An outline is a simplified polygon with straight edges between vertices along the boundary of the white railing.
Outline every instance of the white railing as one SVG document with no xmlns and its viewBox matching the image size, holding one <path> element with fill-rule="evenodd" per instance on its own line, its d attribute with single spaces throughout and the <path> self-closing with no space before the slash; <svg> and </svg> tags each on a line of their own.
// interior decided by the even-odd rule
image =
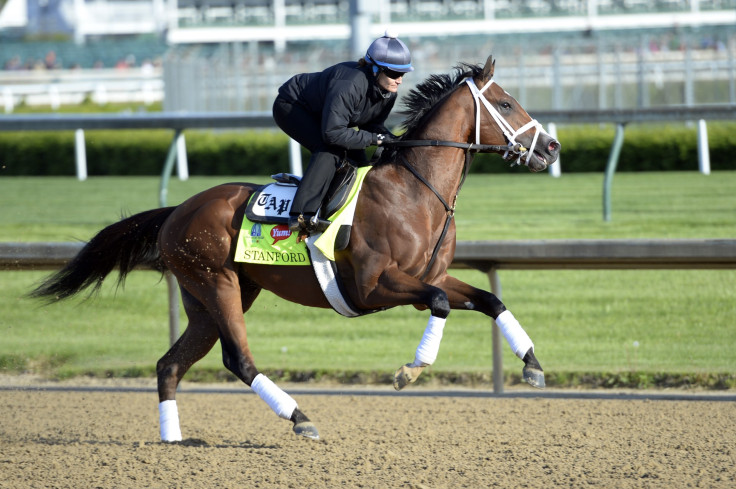
<svg viewBox="0 0 736 489">
<path fill-rule="evenodd" d="M 491 290 L 500 300 L 502 295 L 501 285 L 497 270 L 610 269 L 736 269 L 736 239 L 644 239 L 640 240 L 558 240 L 536 241 L 464 241 L 458 242 L 451 268 L 475 269 L 488 274 Z M 63 266 L 80 251 L 85 243 L 0 243 L 0 270 L 54 270 Z M 493 366 L 493 393 L 502 393 L 504 384 L 502 354 L 502 342 L 499 330 L 493 321 L 492 334 Z M 167 280 L 169 301 L 169 333 L 171 345 L 179 338 L 179 299 L 175 280 Z"/>
<path fill-rule="evenodd" d="M 8 115 L 0 118 L 0 131 L 78 130 L 76 144 L 77 179 L 83 180 L 87 177 L 83 130 L 106 129 L 173 129 L 175 133 L 164 168 L 166 179 L 171 172 L 166 166 L 173 168 L 174 159 L 178 161 L 178 171 L 180 178 L 184 179 L 189 175 L 186 166 L 186 151 L 183 135 L 184 129 L 219 128 L 274 128 L 275 124 L 270 112 L 243 112 L 239 113 L 156 113 L 113 115 L 104 114 L 26 115 Z M 698 149 L 700 171 L 706 174 L 710 172 L 708 141 L 706 135 L 705 120 L 731 120 L 736 110 L 735 105 L 687 106 L 640 109 L 625 109 L 558 111 L 535 111 L 534 116 L 544 124 L 565 123 L 614 123 L 621 127 L 631 122 L 699 121 Z M 300 153 L 297 146 L 291 148 L 294 158 L 291 173 L 301 174 L 301 161 L 296 159 Z M 399 122 L 394 115 L 388 122 L 390 126 Z"/>
<path fill-rule="evenodd" d="M 117 69 L 0 71 L 0 101 L 5 113 L 12 113 L 18 105 L 41 106 L 50 106 L 54 111 L 63 105 L 76 105 L 86 100 L 102 105 L 109 103 L 141 103 L 147 105 L 164 101 L 164 85 L 161 67 L 144 66 L 135 68 Z"/>
</svg>

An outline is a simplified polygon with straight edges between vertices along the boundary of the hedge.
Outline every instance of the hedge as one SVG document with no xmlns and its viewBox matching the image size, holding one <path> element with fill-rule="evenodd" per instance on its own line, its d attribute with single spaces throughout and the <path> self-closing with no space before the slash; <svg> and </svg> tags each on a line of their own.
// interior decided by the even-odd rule
<svg viewBox="0 0 736 489">
<path fill-rule="evenodd" d="M 289 170 L 288 140 L 282 132 L 270 130 L 234 132 L 192 131 L 185 132 L 190 173 L 194 175 L 265 175 Z M 173 134 L 170 130 L 151 131 L 86 131 L 86 150 L 89 175 L 160 175 Z M 624 143 L 617 171 L 697 170 L 697 143 L 696 127 L 674 125 L 631 125 L 626 128 Z M 75 175 L 74 134 L 70 132 L 0 132 L 0 175 Z M 558 132 L 562 147 L 561 159 L 563 172 L 604 172 L 614 135 L 614 125 L 597 126 L 587 125 L 561 127 Z M 712 122 L 708 126 L 712 170 L 736 170 L 736 122 Z M 471 171 L 477 173 L 494 173 L 514 171 L 496 155 L 477 155 Z M 303 149 L 303 159 L 307 161 L 308 153 Z"/>
<path fill-rule="evenodd" d="M 697 142 L 697 130 L 695 124 L 691 128 L 684 124 L 672 125 L 627 125 L 624 134 L 624 141 L 616 171 L 698 170 Z M 604 172 L 615 134 L 615 127 L 611 125 L 600 126 L 594 125 L 568 126 L 558 130 L 558 137 L 562 146 L 560 158 L 563 172 Z M 736 148 L 736 123 L 728 122 L 710 122 L 708 126 L 708 137 L 712 170 L 736 170 L 736 159 L 732 155 Z M 488 155 L 479 155 L 474 162 L 473 171 L 490 173 L 499 171 L 498 158 Z"/>
</svg>

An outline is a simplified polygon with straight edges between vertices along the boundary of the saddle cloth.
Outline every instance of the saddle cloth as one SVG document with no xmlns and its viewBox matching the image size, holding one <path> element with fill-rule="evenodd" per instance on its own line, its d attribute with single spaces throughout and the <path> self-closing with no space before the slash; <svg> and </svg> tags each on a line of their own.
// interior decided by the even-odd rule
<svg viewBox="0 0 736 489">
<path fill-rule="evenodd" d="M 289 213 L 297 187 L 295 183 L 284 181 L 277 181 L 277 182 L 269 184 L 255 191 L 248 202 L 245 215 L 248 220 L 255 222 L 273 224 L 284 224 L 288 223 Z"/>
<path fill-rule="evenodd" d="M 357 169 L 356 177 L 343 205 L 328 218 L 332 223 L 323 233 L 313 235 L 297 244 L 297 234 L 290 231 L 287 224 L 290 206 L 297 188 L 293 183 L 275 182 L 255 191 L 248 203 L 236 246 L 235 262 L 275 265 L 311 265 L 326 297 L 335 311 L 345 316 L 352 317 L 364 314 L 355 309 L 344 296 L 341 291 L 339 281 L 335 273 L 335 251 L 344 248 L 347 244 L 360 189 L 370 167 Z"/>
</svg>

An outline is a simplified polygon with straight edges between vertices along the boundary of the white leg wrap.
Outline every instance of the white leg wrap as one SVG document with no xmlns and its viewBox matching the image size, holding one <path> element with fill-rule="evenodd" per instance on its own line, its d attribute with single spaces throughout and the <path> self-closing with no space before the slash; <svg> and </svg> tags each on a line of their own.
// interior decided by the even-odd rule
<svg viewBox="0 0 736 489">
<path fill-rule="evenodd" d="M 274 383 L 266 376 L 262 374 L 258 374 L 252 382 L 251 387 L 259 396 L 263 400 L 267 403 L 272 410 L 280 417 L 289 420 L 293 414 L 294 410 L 298 407 L 296 401 Z"/>
<path fill-rule="evenodd" d="M 430 316 L 428 323 L 421 340 L 416 350 L 414 363 L 412 364 L 414 367 L 431 365 L 436 360 L 442 338 L 443 330 L 446 322 L 446 318 L 439 318 L 434 316 Z"/>
<path fill-rule="evenodd" d="M 518 357 L 522 359 L 529 349 L 533 347 L 533 343 L 518 321 L 508 309 L 497 317 L 495 321 L 497 325 L 509 344 L 512 350 Z"/>
<path fill-rule="evenodd" d="M 167 400 L 159 403 L 159 415 L 161 440 L 165 442 L 181 441 L 182 439 L 180 428 L 177 404 L 175 400 Z"/>
</svg>

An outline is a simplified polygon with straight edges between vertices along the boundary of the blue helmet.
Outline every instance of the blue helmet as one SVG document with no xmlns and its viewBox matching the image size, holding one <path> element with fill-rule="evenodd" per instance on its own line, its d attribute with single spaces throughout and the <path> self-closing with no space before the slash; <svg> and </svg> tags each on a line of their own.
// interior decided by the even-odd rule
<svg viewBox="0 0 736 489">
<path fill-rule="evenodd" d="M 405 44 L 399 39 L 396 34 L 386 31 L 383 37 L 376 39 L 369 47 L 365 56 L 365 60 L 373 65 L 375 71 L 382 67 L 395 71 L 404 73 L 413 71 L 414 69 L 411 65 L 411 55 L 409 50 Z"/>
</svg>

